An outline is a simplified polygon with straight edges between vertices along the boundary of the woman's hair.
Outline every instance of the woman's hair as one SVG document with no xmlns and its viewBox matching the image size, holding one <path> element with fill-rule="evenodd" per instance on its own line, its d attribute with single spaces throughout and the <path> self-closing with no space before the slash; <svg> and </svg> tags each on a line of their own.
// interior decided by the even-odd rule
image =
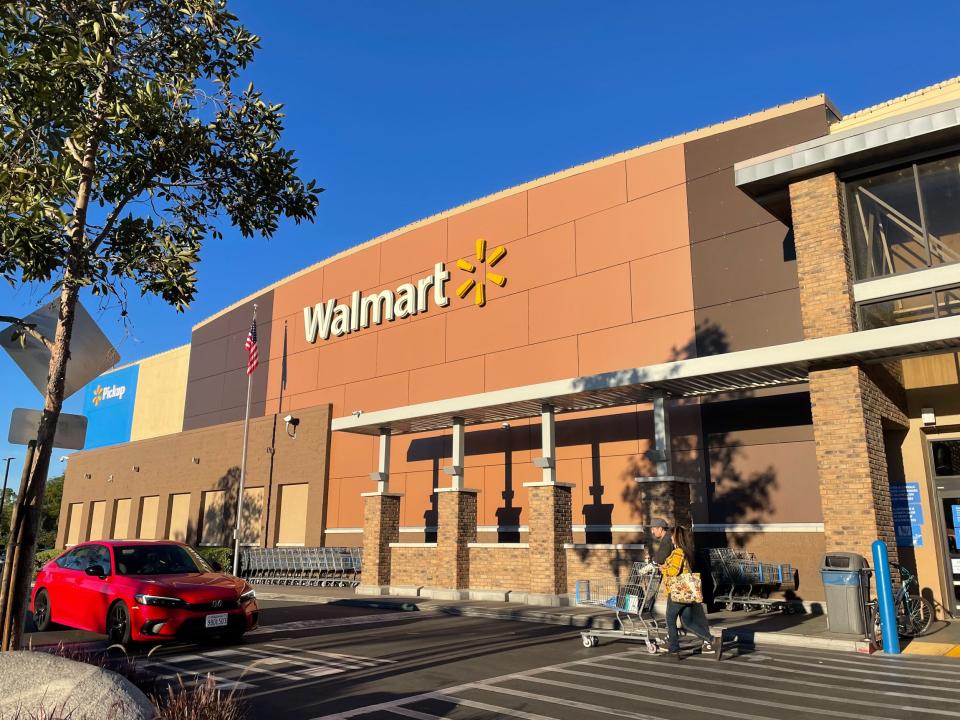
<svg viewBox="0 0 960 720">
<path fill-rule="evenodd" d="M 693 532 L 690 528 L 679 526 L 673 530 L 673 543 L 675 547 L 681 549 L 684 553 L 685 558 L 691 569 L 693 571 L 696 560 L 696 551 Z"/>
</svg>

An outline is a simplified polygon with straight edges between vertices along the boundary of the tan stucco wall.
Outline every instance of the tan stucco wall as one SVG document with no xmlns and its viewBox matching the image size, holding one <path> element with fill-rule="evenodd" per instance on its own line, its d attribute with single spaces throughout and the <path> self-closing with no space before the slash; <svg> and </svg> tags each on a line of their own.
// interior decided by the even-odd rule
<svg viewBox="0 0 960 720">
<path fill-rule="evenodd" d="M 186 345 L 140 361 L 136 398 L 131 429 L 131 441 L 140 440 L 180 432 L 182 428 L 189 362 L 190 346 Z"/>
</svg>

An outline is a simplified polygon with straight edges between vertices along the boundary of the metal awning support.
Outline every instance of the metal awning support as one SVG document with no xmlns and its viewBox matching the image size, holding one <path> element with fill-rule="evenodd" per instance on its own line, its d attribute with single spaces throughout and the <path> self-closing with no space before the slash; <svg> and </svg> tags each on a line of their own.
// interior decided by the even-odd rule
<svg viewBox="0 0 960 720">
<path fill-rule="evenodd" d="M 653 397 L 653 411 L 656 471 L 657 477 L 669 477 L 672 473 L 671 440 L 668 415 L 666 411 L 666 399 L 663 392 L 656 392 Z"/>
<path fill-rule="evenodd" d="M 556 473 L 555 449 L 556 445 L 555 408 L 549 404 L 543 404 L 541 408 L 541 430 L 542 456 L 533 460 L 534 465 L 542 469 L 542 483 L 556 484 L 557 479 Z"/>
<path fill-rule="evenodd" d="M 379 440 L 378 471 L 371 473 L 370 478 L 377 482 L 377 492 L 382 493 L 386 493 L 388 489 L 390 460 L 391 432 L 389 428 L 380 428 L 379 435 Z"/>
<path fill-rule="evenodd" d="M 452 427 L 452 462 L 451 466 L 445 467 L 444 472 L 451 476 L 451 488 L 455 490 L 460 490 L 464 489 L 465 440 L 465 420 L 461 417 L 454 417 Z"/>
</svg>

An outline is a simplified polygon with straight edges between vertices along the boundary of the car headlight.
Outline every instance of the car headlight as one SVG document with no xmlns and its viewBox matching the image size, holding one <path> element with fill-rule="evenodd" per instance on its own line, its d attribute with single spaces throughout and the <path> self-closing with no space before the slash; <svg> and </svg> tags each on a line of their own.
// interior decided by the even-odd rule
<svg viewBox="0 0 960 720">
<path fill-rule="evenodd" d="M 139 594 L 134 597 L 138 603 L 151 606 L 172 607 L 181 607 L 186 604 L 182 599 L 173 597 L 159 596 L 144 594 Z"/>
<path fill-rule="evenodd" d="M 239 599 L 241 603 L 249 601 L 255 599 L 256 595 L 254 588 L 247 591 L 241 594 Z"/>
</svg>

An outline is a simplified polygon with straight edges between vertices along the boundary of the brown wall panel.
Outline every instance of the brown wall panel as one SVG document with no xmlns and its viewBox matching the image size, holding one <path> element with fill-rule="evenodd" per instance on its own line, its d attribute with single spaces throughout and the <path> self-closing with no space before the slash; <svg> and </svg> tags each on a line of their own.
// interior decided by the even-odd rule
<svg viewBox="0 0 960 720">
<path fill-rule="evenodd" d="M 565 178 L 531 189 L 527 192 L 528 200 L 528 231 L 534 233 L 599 211 L 626 202 L 626 177 L 625 164 L 621 162 L 601 167 Z"/>
<path fill-rule="evenodd" d="M 698 308 L 695 313 L 697 329 L 697 354 L 702 356 L 793 342 L 802 339 L 802 322 L 800 310 L 798 288 L 713 306 Z"/>
</svg>

